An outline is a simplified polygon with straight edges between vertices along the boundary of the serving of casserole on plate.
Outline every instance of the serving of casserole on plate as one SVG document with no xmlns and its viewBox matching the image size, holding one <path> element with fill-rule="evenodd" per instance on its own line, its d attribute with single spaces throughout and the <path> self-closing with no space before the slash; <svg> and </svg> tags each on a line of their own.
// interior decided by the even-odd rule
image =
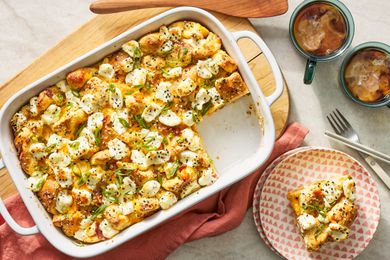
<svg viewBox="0 0 390 260">
<path fill-rule="evenodd" d="M 93 66 L 80 68 L 68 74 L 67 78 L 44 90 L 34 97 L 14 115 L 11 121 L 15 136 L 14 140 L 23 170 L 29 175 L 29 188 L 37 194 L 47 211 L 53 214 L 53 222 L 57 227 L 61 227 L 65 234 L 84 242 L 95 242 L 111 238 L 123 229 L 162 209 L 168 209 L 180 199 L 216 181 L 218 177 L 211 160 L 204 149 L 199 136 L 194 126 L 207 114 L 247 93 L 247 88 L 237 70 L 237 64 L 221 47 L 221 39 L 201 24 L 190 21 L 179 21 L 167 26 L 160 26 L 159 31 L 145 35 L 138 41 L 132 40 L 122 45 L 121 50 L 107 56 Z"/>
<path fill-rule="evenodd" d="M 0 150 L 6 167 L 36 225 L 29 228 L 19 226 L 12 218 L 0 199 L 0 212 L 12 229 L 23 235 L 42 233 L 53 246 L 66 254 L 78 257 L 89 257 L 105 252 L 158 225 L 213 194 L 244 178 L 265 162 L 273 149 L 275 130 L 269 107 L 280 95 L 283 89 L 283 80 L 275 59 L 263 41 L 254 33 L 246 31 L 229 33 L 214 16 L 198 8 L 183 7 L 170 10 L 142 23 L 26 87 L 9 99 L 0 111 Z M 239 38 L 250 38 L 260 47 L 268 61 L 275 77 L 276 91 L 268 97 L 264 97 L 236 42 Z M 75 245 L 74 240 L 89 243 L 82 247 Z M 256 113 L 246 114 L 250 104 Z M 225 109 L 212 113 L 227 104 Z"/>
</svg>

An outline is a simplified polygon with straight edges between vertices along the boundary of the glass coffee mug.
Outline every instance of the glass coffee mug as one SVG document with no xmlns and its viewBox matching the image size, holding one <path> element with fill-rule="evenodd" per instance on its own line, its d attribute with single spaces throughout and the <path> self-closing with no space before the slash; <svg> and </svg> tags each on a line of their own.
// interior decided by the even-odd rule
<svg viewBox="0 0 390 260">
<path fill-rule="evenodd" d="M 354 102 L 366 107 L 375 108 L 386 106 L 390 107 L 390 46 L 384 43 L 378 42 L 367 42 L 359 45 L 352 49 L 345 57 L 341 65 L 339 75 L 339 82 L 348 97 L 352 99 Z"/>
<path fill-rule="evenodd" d="M 290 38 L 293 44 L 300 54 L 307 58 L 304 80 L 304 84 L 311 84 L 313 80 L 317 63 L 333 60 L 343 54 L 349 47 L 353 39 L 354 33 L 354 23 L 353 18 L 350 12 L 344 4 L 337 0 L 306 0 L 301 3 L 294 11 L 291 17 L 289 27 Z"/>
</svg>

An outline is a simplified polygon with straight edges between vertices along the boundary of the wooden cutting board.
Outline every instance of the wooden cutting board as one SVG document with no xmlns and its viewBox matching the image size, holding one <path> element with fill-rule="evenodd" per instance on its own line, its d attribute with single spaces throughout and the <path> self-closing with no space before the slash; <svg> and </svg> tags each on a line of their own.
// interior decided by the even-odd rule
<svg viewBox="0 0 390 260">
<path fill-rule="evenodd" d="M 0 87 L 0 105 L 2 105 L 17 91 L 52 71 L 105 42 L 134 26 L 168 9 L 169 8 L 158 8 L 154 9 L 145 9 L 113 14 L 100 15 L 96 16 L 79 28 L 35 60 L 33 63 L 2 85 Z M 275 85 L 271 69 L 266 59 L 262 53 L 253 42 L 247 39 L 243 39 L 239 41 L 239 45 L 255 76 L 259 83 L 264 94 L 269 95 L 274 91 Z M 286 84 L 282 95 L 271 107 L 271 109 L 275 124 L 277 137 L 279 137 L 284 130 L 288 119 L 289 111 L 289 97 Z M 248 19 L 236 18 L 220 14 L 215 14 L 222 23 L 231 31 L 248 30 L 255 31 Z M 0 171 L 0 195 L 3 199 L 15 193 L 16 189 L 8 175 L 7 171 L 4 169 Z"/>
</svg>

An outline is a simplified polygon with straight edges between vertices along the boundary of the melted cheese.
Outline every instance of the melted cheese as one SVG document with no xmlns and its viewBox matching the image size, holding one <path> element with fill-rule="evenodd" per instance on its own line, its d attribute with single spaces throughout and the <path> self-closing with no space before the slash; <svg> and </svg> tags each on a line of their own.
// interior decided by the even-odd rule
<svg viewBox="0 0 390 260">
<path fill-rule="evenodd" d="M 70 195 L 65 191 L 60 191 L 58 195 L 57 194 L 56 205 L 56 210 L 60 212 L 61 213 L 66 213 L 69 209 L 73 202 L 73 197 Z"/>
<path fill-rule="evenodd" d="M 300 226 L 301 230 L 308 230 L 316 226 L 316 220 L 312 215 L 304 213 L 305 214 L 300 215 L 297 220 L 298 220 L 298 225 Z"/>
<path fill-rule="evenodd" d="M 46 109 L 46 110 L 42 116 L 42 120 L 45 124 L 49 125 L 53 124 L 56 120 L 58 120 L 61 110 L 61 108 L 53 104 Z"/>
<path fill-rule="evenodd" d="M 178 77 L 182 74 L 182 68 L 180 67 L 177 67 L 170 69 L 164 73 L 163 72 L 163 77 L 168 78 L 166 79 L 170 79 Z"/>
<path fill-rule="evenodd" d="M 165 113 L 159 116 L 159 121 L 165 125 L 171 127 L 179 125 L 181 122 L 181 118 L 175 113 L 170 110 L 169 110 Z"/>
<path fill-rule="evenodd" d="M 129 56 L 135 58 L 140 55 L 141 55 L 139 47 L 139 43 L 136 41 L 134 40 L 132 40 L 122 45 L 122 50 L 126 52 Z"/>
<path fill-rule="evenodd" d="M 154 120 L 160 113 L 162 109 L 162 107 L 157 104 L 153 102 L 150 105 L 145 108 L 142 114 L 142 118 L 147 122 L 150 122 Z"/>
<path fill-rule="evenodd" d="M 140 191 L 141 194 L 146 197 L 152 197 L 156 195 L 160 188 L 160 183 L 154 180 L 150 180 L 152 181 L 147 181 L 143 186 Z"/>
<path fill-rule="evenodd" d="M 125 79 L 125 82 L 133 86 L 138 86 L 143 85 L 146 83 L 148 71 L 146 69 L 140 68 L 138 69 L 134 69 L 132 72 L 128 73 Z"/>
<path fill-rule="evenodd" d="M 197 87 L 194 81 L 190 78 L 185 78 L 179 82 L 175 90 L 177 95 L 180 97 L 188 96 L 190 94 L 194 91 L 195 91 L 196 87 Z"/>
<path fill-rule="evenodd" d="M 120 89 L 116 87 L 111 91 L 110 90 L 109 101 L 110 105 L 115 109 L 121 109 L 123 106 L 123 97 Z"/>
<path fill-rule="evenodd" d="M 67 155 L 61 152 L 57 153 L 57 152 L 53 153 L 48 157 L 51 166 L 56 168 L 59 167 L 67 167 L 71 162 L 71 158 Z"/>
<path fill-rule="evenodd" d="M 182 120 L 185 125 L 190 126 L 194 125 L 195 124 L 194 119 L 194 112 L 192 111 L 188 111 L 183 114 L 183 118 Z"/>
<path fill-rule="evenodd" d="M 208 102 L 211 98 L 211 97 L 208 92 L 208 91 L 203 88 L 201 88 L 196 95 L 195 101 L 192 106 L 199 110 L 202 110 L 204 104 Z"/>
<path fill-rule="evenodd" d="M 110 79 L 114 77 L 115 73 L 115 71 L 112 65 L 110 64 L 101 64 L 99 67 L 99 72 L 98 70 L 99 75 L 100 75 L 108 79 Z"/>
<path fill-rule="evenodd" d="M 134 60 L 130 57 L 127 58 L 123 60 L 122 59 L 121 65 L 124 72 L 129 72 L 133 70 L 134 66 Z"/>
<path fill-rule="evenodd" d="M 87 123 L 87 127 L 92 130 L 99 129 L 101 129 L 103 127 L 103 123 L 104 117 L 103 113 L 99 112 L 97 112 L 89 116 Z"/>
<path fill-rule="evenodd" d="M 35 159 L 40 160 L 47 156 L 46 145 L 43 143 L 34 143 L 30 146 L 29 151 L 32 154 Z"/>
<path fill-rule="evenodd" d="M 180 162 L 185 165 L 192 167 L 197 166 L 198 164 L 198 157 L 197 153 L 188 150 L 180 153 L 179 158 Z"/>
<path fill-rule="evenodd" d="M 157 86 L 156 95 L 155 93 L 156 98 L 161 100 L 162 101 L 167 103 L 168 102 L 172 101 L 173 97 L 173 96 L 170 89 L 171 89 L 172 84 L 168 82 L 162 82 Z"/>
<path fill-rule="evenodd" d="M 113 228 L 109 222 L 105 219 L 100 223 L 99 228 L 102 232 L 103 236 L 107 238 L 111 238 L 117 234 L 119 233 L 119 231 Z"/>
<path fill-rule="evenodd" d="M 31 191 L 36 192 L 40 191 L 48 175 L 47 174 L 43 174 L 40 172 L 36 173 L 34 173 L 34 175 L 28 178 L 27 182 L 27 186 Z"/>
<path fill-rule="evenodd" d="M 126 145 L 126 144 L 121 141 L 120 140 L 115 138 L 115 139 L 112 140 L 108 142 L 108 145 L 109 153 L 112 158 L 116 160 L 119 160 L 127 156 L 128 156 L 129 150 Z"/>
<path fill-rule="evenodd" d="M 355 184 L 353 180 L 351 179 L 349 179 L 343 182 L 343 191 L 345 195 L 349 200 L 354 201 L 355 199 L 355 195 L 356 191 L 355 188 Z"/>
<path fill-rule="evenodd" d="M 214 183 L 218 178 L 218 176 L 214 172 L 212 168 L 208 168 L 208 169 L 202 171 L 201 175 L 198 181 L 198 183 L 202 186 L 208 186 Z"/>
<path fill-rule="evenodd" d="M 162 194 L 162 195 L 159 199 L 159 203 L 161 208 L 165 210 L 173 206 L 177 202 L 177 198 L 175 194 L 171 192 L 167 191 Z"/>
</svg>

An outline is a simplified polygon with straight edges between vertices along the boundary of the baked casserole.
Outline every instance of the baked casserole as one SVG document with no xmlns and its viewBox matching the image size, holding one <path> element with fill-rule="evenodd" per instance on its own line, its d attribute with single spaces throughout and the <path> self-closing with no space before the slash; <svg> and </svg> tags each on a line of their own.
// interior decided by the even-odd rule
<svg viewBox="0 0 390 260">
<path fill-rule="evenodd" d="M 351 176 L 347 175 L 333 178 L 329 180 L 318 181 L 299 188 L 288 193 L 288 198 L 297 217 L 297 224 L 306 246 L 308 250 L 315 251 L 319 249 L 324 244 L 328 242 L 340 242 L 347 239 L 350 231 L 350 227 L 357 216 L 358 208 L 355 202 L 355 183 Z"/>
<path fill-rule="evenodd" d="M 137 41 L 132 40 L 122 45 L 120 50 L 109 55 L 96 64 L 70 72 L 65 79 L 46 89 L 34 97 L 13 116 L 11 123 L 14 134 L 14 143 L 17 150 L 22 168 L 27 175 L 29 188 L 36 193 L 42 204 L 52 216 L 53 223 L 69 236 L 86 243 L 93 243 L 111 238 L 127 227 L 142 220 L 160 210 L 167 210 L 179 200 L 216 181 L 218 177 L 212 162 L 204 148 L 195 126 L 203 117 L 246 94 L 248 90 L 237 69 L 236 63 L 222 48 L 221 39 L 202 25 L 192 21 L 180 21 L 167 26 L 160 27 L 159 31 L 145 35 Z"/>
</svg>

